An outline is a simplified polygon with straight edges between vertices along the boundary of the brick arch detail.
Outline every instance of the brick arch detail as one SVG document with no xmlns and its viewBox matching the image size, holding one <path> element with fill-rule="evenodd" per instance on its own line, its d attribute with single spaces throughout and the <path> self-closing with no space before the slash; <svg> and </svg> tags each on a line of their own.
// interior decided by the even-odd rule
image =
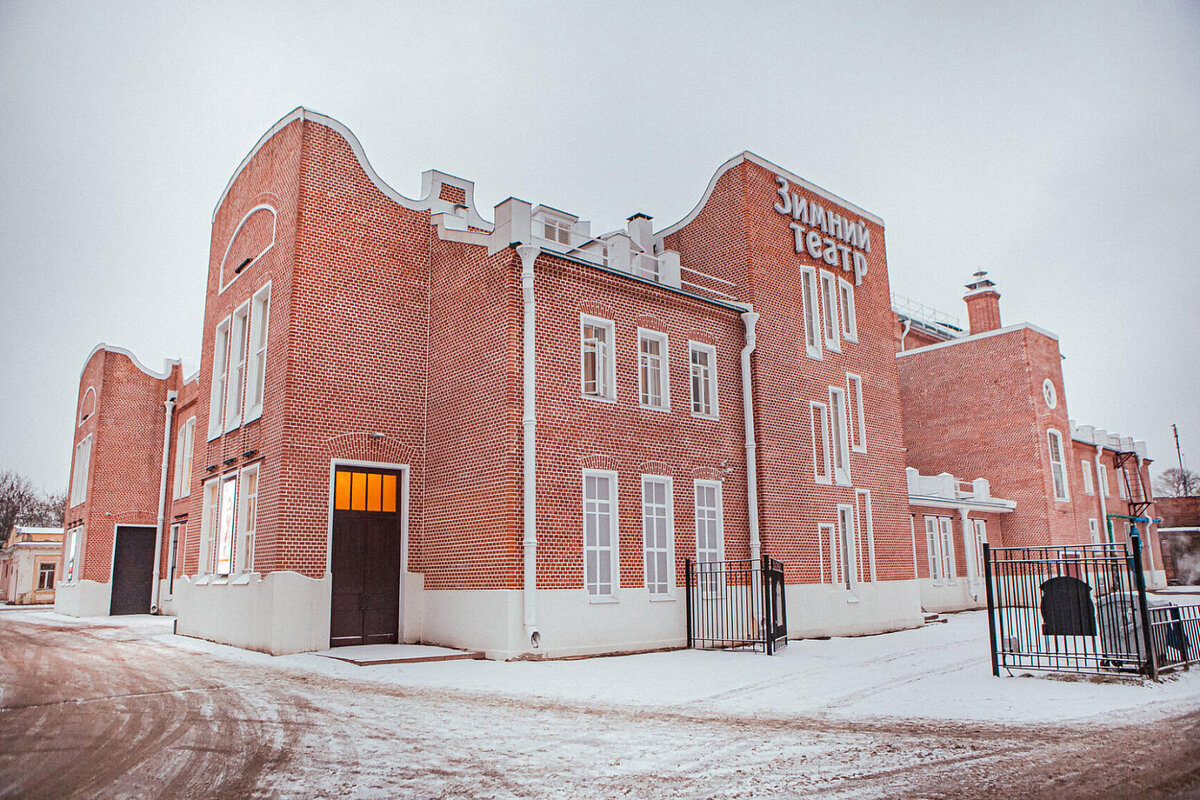
<svg viewBox="0 0 1200 800">
<path fill-rule="evenodd" d="M 371 438 L 369 431 L 337 435 L 326 440 L 325 447 L 328 459 L 367 461 L 395 464 L 413 464 L 415 449 L 401 441 L 396 436 L 387 436 L 383 438 Z"/>
<path fill-rule="evenodd" d="M 614 471 L 618 471 L 618 462 L 617 458 L 609 455 L 594 454 L 579 458 L 580 465 L 582 469 L 592 469 Z"/>
<path fill-rule="evenodd" d="M 595 302 L 585 302 L 580 304 L 579 310 L 581 314 L 588 315 L 610 320 L 615 319 L 616 315 L 613 309 L 606 304 Z"/>
<path fill-rule="evenodd" d="M 637 317 L 635 321 L 637 326 L 644 329 L 665 333 L 669 332 L 666 324 L 657 317 L 652 315 L 642 315 Z"/>
<path fill-rule="evenodd" d="M 723 481 L 724 477 L 720 469 L 711 467 L 699 467 L 692 470 L 691 474 L 693 479 L 704 480 Z"/>
<path fill-rule="evenodd" d="M 716 346 L 716 339 L 712 334 L 701 330 L 692 329 L 686 332 L 686 339 L 697 342 L 712 346 Z"/>
<path fill-rule="evenodd" d="M 671 476 L 672 472 L 671 468 L 666 462 L 654 460 L 648 460 L 641 463 L 639 469 L 641 474 L 650 474 L 666 476 Z"/>
</svg>

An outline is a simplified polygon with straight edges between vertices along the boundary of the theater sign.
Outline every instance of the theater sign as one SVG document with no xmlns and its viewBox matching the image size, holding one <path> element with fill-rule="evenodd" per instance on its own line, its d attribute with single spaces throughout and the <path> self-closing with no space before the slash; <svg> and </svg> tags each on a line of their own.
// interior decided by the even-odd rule
<svg viewBox="0 0 1200 800">
<path fill-rule="evenodd" d="M 808 200 L 791 190 L 788 180 L 781 176 L 776 176 L 778 198 L 773 207 L 776 212 L 790 218 L 789 226 L 793 231 L 795 253 L 807 255 L 832 267 L 839 267 L 846 272 L 854 272 L 855 285 L 860 285 L 868 270 L 867 254 L 871 251 L 870 231 L 866 222 L 860 219 L 856 221 L 825 208 L 814 200 Z"/>
</svg>

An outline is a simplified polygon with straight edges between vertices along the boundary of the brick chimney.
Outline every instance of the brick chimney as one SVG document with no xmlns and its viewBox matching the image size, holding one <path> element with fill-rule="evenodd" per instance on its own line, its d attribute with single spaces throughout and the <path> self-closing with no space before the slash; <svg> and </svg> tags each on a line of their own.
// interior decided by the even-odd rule
<svg viewBox="0 0 1200 800">
<path fill-rule="evenodd" d="M 972 275 L 972 281 L 966 284 L 967 293 L 963 296 L 968 308 L 969 332 L 973 334 L 999 329 L 1001 325 L 999 306 L 999 293 L 994 289 L 995 285 L 987 276 L 987 271 L 981 270 Z"/>
</svg>

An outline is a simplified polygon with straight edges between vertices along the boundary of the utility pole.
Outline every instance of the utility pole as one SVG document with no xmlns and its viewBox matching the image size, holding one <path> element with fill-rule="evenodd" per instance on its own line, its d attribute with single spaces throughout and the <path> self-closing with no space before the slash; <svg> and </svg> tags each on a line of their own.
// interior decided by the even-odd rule
<svg viewBox="0 0 1200 800">
<path fill-rule="evenodd" d="M 1181 476 L 1184 474 L 1184 468 L 1179 441 L 1177 425 L 1172 423 L 1172 427 L 1174 435 Z"/>
</svg>

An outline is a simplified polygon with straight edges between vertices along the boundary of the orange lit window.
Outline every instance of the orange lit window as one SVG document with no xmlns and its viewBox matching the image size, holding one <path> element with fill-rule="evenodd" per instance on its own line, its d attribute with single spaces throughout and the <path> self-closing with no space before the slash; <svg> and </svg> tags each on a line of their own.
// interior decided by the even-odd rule
<svg viewBox="0 0 1200 800">
<path fill-rule="evenodd" d="M 364 511 L 394 513 L 397 509 L 397 476 L 393 474 L 373 473 L 354 471 L 337 471 L 335 475 L 334 500 L 334 510 Z"/>
</svg>

